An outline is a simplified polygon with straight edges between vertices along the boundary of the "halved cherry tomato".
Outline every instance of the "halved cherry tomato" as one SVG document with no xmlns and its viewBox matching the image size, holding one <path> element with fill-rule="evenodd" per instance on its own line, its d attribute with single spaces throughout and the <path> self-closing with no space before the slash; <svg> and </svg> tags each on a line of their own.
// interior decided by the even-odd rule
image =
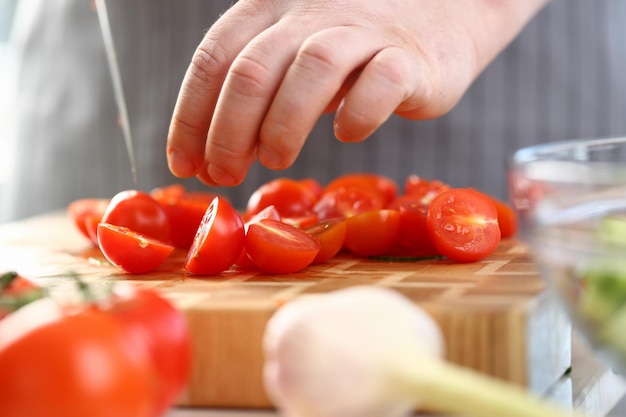
<svg viewBox="0 0 626 417">
<path fill-rule="evenodd" d="M 315 194 L 304 184 L 292 179 L 284 178 L 280 178 L 270 181 L 262 185 L 253 192 L 248 201 L 246 210 L 249 215 L 256 214 L 264 208 L 270 205 L 274 205 L 281 216 L 289 217 L 294 216 L 298 216 L 310 211 L 317 200 Z"/>
<path fill-rule="evenodd" d="M 493 253 L 498 246 L 501 239 L 497 216 L 497 209 L 489 197 L 473 189 L 458 188 L 441 192 L 432 200 L 427 217 L 427 229 L 434 245 L 441 254 L 452 260 L 463 262 L 472 262 L 481 260 Z"/>
<path fill-rule="evenodd" d="M 325 192 L 315 205 L 313 209 L 318 215 L 318 221 L 323 221 L 341 217 L 346 218 L 368 211 L 382 209 L 385 204 L 380 192 L 366 187 L 342 187 L 329 190 Z"/>
<path fill-rule="evenodd" d="M 170 242 L 170 231 L 169 220 L 165 211 L 161 204 L 149 194 L 138 190 L 125 190 L 115 195 L 107 207 L 102 217 L 102 222 L 118 226 L 124 226 L 135 232 L 158 240 L 164 242 Z"/>
<path fill-rule="evenodd" d="M 345 247 L 354 254 L 361 256 L 376 256 L 386 254 L 397 244 L 400 231 L 400 212 L 396 210 L 381 209 L 361 213 L 351 217 L 346 220 L 347 230 L 345 240 Z"/>
<path fill-rule="evenodd" d="M 427 220 L 428 207 L 423 204 L 423 196 L 418 196 L 405 195 L 398 198 L 389 208 L 396 209 L 400 212 L 400 228 L 398 242 L 398 251 L 394 250 L 394 254 L 401 254 L 405 256 L 430 257 L 438 255 L 439 253 L 433 244 L 429 235 L 426 224 Z"/>
<path fill-rule="evenodd" d="M 259 221 L 263 219 L 272 219 L 280 221 L 281 217 L 274 205 L 270 205 L 248 219 L 244 224 L 244 230 L 246 234 L 250 225 Z M 249 258 L 244 244 L 240 255 L 234 263 L 237 267 L 250 267 L 254 265 Z"/>
<path fill-rule="evenodd" d="M 312 264 L 315 264 L 324 262 L 338 254 L 344 245 L 347 227 L 346 226 L 346 220 L 341 218 L 324 221 L 304 230 L 315 238 L 320 244 L 320 250 L 312 262 Z"/>
<path fill-rule="evenodd" d="M 174 201 L 162 201 L 161 203 L 167 214 L 170 226 L 170 242 L 176 247 L 182 249 L 189 249 L 191 246 L 206 211 L 210 204 L 210 202 L 183 197 Z"/>
<path fill-rule="evenodd" d="M 231 267 L 239 257 L 244 246 L 244 224 L 242 218 L 229 202 L 220 196 L 216 196 L 206 211 L 186 259 L 184 269 L 191 273 L 199 275 L 216 275 Z"/>
<path fill-rule="evenodd" d="M 267 273 L 281 274 L 292 273 L 299 271 L 309 266 L 320 250 L 320 243 L 310 235 L 302 230 L 282 222 L 271 219 L 264 219 L 250 225 L 245 240 L 245 246 L 249 257 L 256 267 Z"/>
<path fill-rule="evenodd" d="M 67 208 L 68 215 L 82 235 L 91 240 L 94 245 L 97 245 L 97 236 L 90 234 L 88 223 L 96 223 L 100 222 L 105 211 L 110 202 L 110 199 L 88 198 L 76 200 L 70 203 Z"/>
<path fill-rule="evenodd" d="M 513 208 L 508 204 L 492 196 L 490 196 L 497 210 L 498 223 L 500 228 L 501 238 L 504 239 L 512 237 L 516 235 L 519 228 L 519 222 L 517 214 Z"/>
<path fill-rule="evenodd" d="M 132 274 L 141 274 L 150 272 L 162 265 L 175 248 L 170 245 L 153 238 L 137 233 L 126 227 L 113 225 L 106 223 L 99 223 L 98 228 L 98 238 L 99 246 L 104 256 L 114 265 Z"/>
<path fill-rule="evenodd" d="M 318 217 L 317 213 L 311 210 L 300 215 L 296 216 L 281 216 L 281 221 L 301 229 L 305 229 L 309 227 L 313 226 L 318 223 Z"/>
<path fill-rule="evenodd" d="M 170 240 L 171 244 L 180 249 L 189 249 L 192 244 L 203 217 L 212 200 L 218 195 L 216 193 L 199 191 L 193 192 L 188 192 L 182 184 L 174 184 L 169 186 L 154 189 L 150 193 L 164 208 L 169 220 L 170 230 Z"/>
<path fill-rule="evenodd" d="M 374 190 L 380 194 L 384 205 L 386 205 L 396 197 L 398 192 L 398 186 L 396 182 L 388 177 L 381 175 L 369 173 L 353 173 L 340 176 L 328 183 L 324 189 L 324 192 L 341 188 L 351 188 L 355 187 L 362 188 L 366 188 Z"/>
</svg>

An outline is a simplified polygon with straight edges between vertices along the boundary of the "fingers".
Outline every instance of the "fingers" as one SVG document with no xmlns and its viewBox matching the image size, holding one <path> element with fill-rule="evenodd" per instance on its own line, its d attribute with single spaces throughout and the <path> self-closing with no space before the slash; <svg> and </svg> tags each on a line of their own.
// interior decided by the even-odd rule
<svg viewBox="0 0 626 417">
<path fill-rule="evenodd" d="M 228 70 L 235 57 L 254 36 L 271 25 L 270 14 L 260 13 L 256 10 L 248 10 L 235 4 L 209 31 L 195 52 L 182 84 L 172 118 L 168 135 L 167 146 L 168 165 L 173 174 L 180 177 L 190 177 L 199 173 L 204 168 L 204 153 L 207 134 L 218 97 Z M 220 39 L 229 39 L 228 43 L 219 42 Z"/>
<path fill-rule="evenodd" d="M 424 68 L 413 55 L 409 54 L 406 50 L 398 47 L 389 47 L 382 50 L 373 58 L 369 61 L 343 99 L 337 110 L 334 129 L 336 137 L 341 141 L 350 142 L 362 141 L 374 132 L 378 128 L 395 112 L 399 109 L 414 112 L 421 106 L 428 103 L 431 94 L 430 85 L 424 76 Z"/>
<path fill-rule="evenodd" d="M 233 63 L 226 77 L 221 94 L 218 100 L 213 119 L 208 133 L 205 153 L 206 169 L 209 182 L 230 186 L 239 184 L 244 178 L 249 168 L 255 160 L 260 128 L 283 77 L 305 37 L 304 33 L 300 34 L 291 27 L 284 27 L 280 22 L 256 37 L 242 50 Z"/>
<path fill-rule="evenodd" d="M 383 46 L 381 39 L 371 35 L 371 30 L 363 27 L 353 27 L 341 26 L 318 32 L 304 42 L 283 80 L 261 128 L 258 152 L 259 161 L 269 168 L 280 169 L 288 167 L 293 163 L 318 119 L 325 110 L 332 106 L 333 101 L 352 74 L 370 60 Z"/>
</svg>

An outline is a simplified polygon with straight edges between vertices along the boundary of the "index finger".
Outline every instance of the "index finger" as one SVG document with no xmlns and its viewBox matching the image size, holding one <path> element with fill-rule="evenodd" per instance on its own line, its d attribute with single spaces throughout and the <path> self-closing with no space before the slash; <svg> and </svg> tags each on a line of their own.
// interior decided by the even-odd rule
<svg viewBox="0 0 626 417">
<path fill-rule="evenodd" d="M 245 3 L 239 2 L 224 14 L 209 30 L 195 51 L 182 83 L 172 117 L 167 140 L 167 158 L 170 171 L 178 177 L 190 177 L 198 174 L 203 169 L 206 138 L 223 82 L 234 59 L 249 41 L 273 23 L 274 15 L 269 11 L 261 14 L 258 8 L 247 7 Z"/>
</svg>

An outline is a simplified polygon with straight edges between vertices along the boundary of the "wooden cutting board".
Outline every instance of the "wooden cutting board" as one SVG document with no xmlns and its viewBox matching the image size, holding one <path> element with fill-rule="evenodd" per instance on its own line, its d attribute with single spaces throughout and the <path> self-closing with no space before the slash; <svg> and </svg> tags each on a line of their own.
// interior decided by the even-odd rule
<svg viewBox="0 0 626 417">
<path fill-rule="evenodd" d="M 441 327 L 447 343 L 447 358 L 451 361 L 526 387 L 537 393 L 545 393 L 561 378 L 571 365 L 571 325 L 553 298 L 546 293 L 546 288 L 524 246 L 514 241 L 505 241 L 489 259 L 477 263 L 461 264 L 440 260 L 413 262 L 383 262 L 348 256 L 342 256 L 299 273 L 283 276 L 267 275 L 254 271 L 229 271 L 215 277 L 194 277 L 183 274 L 180 267 L 186 253 L 181 251 L 156 272 L 140 276 L 126 275 L 105 262 L 98 250 L 93 248 L 74 228 L 64 213 L 56 213 L 0 226 L 0 270 L 16 270 L 58 291 L 69 285 L 68 272 L 73 271 L 104 285 L 119 281 L 156 288 L 186 313 L 193 336 L 194 350 L 194 372 L 188 388 L 180 400 L 180 405 L 223 407 L 262 408 L 271 406 L 263 390 L 261 375 L 263 360 L 261 342 L 265 324 L 280 305 L 304 294 L 327 292 L 356 285 L 372 285 L 388 287 L 401 292 L 432 314 Z"/>
</svg>

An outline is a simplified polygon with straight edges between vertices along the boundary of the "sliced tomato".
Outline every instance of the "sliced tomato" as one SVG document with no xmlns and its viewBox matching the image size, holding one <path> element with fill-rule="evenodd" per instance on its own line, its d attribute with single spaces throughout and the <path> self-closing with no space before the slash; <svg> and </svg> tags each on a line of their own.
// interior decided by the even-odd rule
<svg viewBox="0 0 626 417">
<path fill-rule="evenodd" d="M 297 216 L 281 216 L 281 220 L 285 223 L 292 225 L 301 229 L 305 229 L 309 227 L 313 226 L 318 223 L 318 217 L 317 213 L 312 210 Z"/>
<path fill-rule="evenodd" d="M 508 204 L 497 198 L 490 196 L 497 210 L 498 223 L 500 228 L 501 236 L 502 239 L 510 238 L 516 235 L 518 231 L 519 227 L 519 222 L 517 214 L 513 208 Z"/>
<path fill-rule="evenodd" d="M 118 193 L 111 200 L 102 217 L 102 222 L 118 226 L 124 226 L 135 232 L 152 238 L 160 241 L 169 243 L 170 239 L 170 231 L 169 220 L 165 211 L 161 204 L 149 194 L 138 190 L 126 190 Z"/>
<path fill-rule="evenodd" d="M 250 225 L 258 222 L 263 219 L 273 219 L 279 221 L 281 220 L 281 216 L 273 205 L 270 205 L 248 219 L 244 224 L 244 230 L 246 233 Z M 249 258 L 244 244 L 240 255 L 236 261 L 235 260 L 235 265 L 239 267 L 248 267 L 255 266 Z"/>
<path fill-rule="evenodd" d="M 444 191 L 436 196 L 431 203 L 427 217 L 427 229 L 434 245 L 441 254 L 452 260 L 463 262 L 472 262 L 481 260 L 493 253 L 499 244 L 501 237 L 497 216 L 497 209 L 489 197 L 473 189 L 461 188 Z"/>
<path fill-rule="evenodd" d="M 281 216 L 289 217 L 296 216 L 296 217 L 308 212 L 312 209 L 317 200 L 315 194 L 304 184 L 296 180 L 285 178 L 278 178 L 262 185 L 253 192 L 248 201 L 246 212 L 250 215 L 256 214 L 264 208 L 270 205 L 274 205 Z"/>
<path fill-rule="evenodd" d="M 88 223 L 92 224 L 100 222 L 105 211 L 110 202 L 110 199 L 88 198 L 76 200 L 70 203 L 67 208 L 68 215 L 82 235 L 91 240 L 94 245 L 97 245 L 97 237 L 91 234 L 89 228 Z"/>
<path fill-rule="evenodd" d="M 256 267 L 267 273 L 280 274 L 294 273 L 307 267 L 313 261 L 320 249 L 320 243 L 309 234 L 300 229 L 277 220 L 269 219 L 264 219 L 250 225 L 245 240 L 245 246 L 249 257 Z"/>
<path fill-rule="evenodd" d="M 244 224 L 242 218 L 229 202 L 219 195 L 213 199 L 204 216 L 187 256 L 184 268 L 188 272 L 199 275 L 216 275 L 228 269 L 233 265 L 240 255 L 244 246 Z"/>
<path fill-rule="evenodd" d="M 170 226 L 170 241 L 176 248 L 186 249 L 190 248 L 206 211 L 210 204 L 210 202 L 183 197 L 176 200 L 172 200 L 161 203 L 168 217 Z"/>
<path fill-rule="evenodd" d="M 394 199 L 398 193 L 398 186 L 395 181 L 388 177 L 381 175 L 369 173 L 352 173 L 340 176 L 328 183 L 324 189 L 324 192 L 342 188 L 366 188 L 378 192 L 381 196 L 384 205 L 386 205 Z"/>
<path fill-rule="evenodd" d="M 370 188 L 364 187 L 342 187 L 326 191 L 314 206 L 313 211 L 317 213 L 319 222 L 341 217 L 347 218 L 363 212 L 381 209 L 384 207 L 385 203 L 379 192 Z"/>
<path fill-rule="evenodd" d="M 170 245 L 153 238 L 143 235 L 123 226 L 118 226 L 106 223 L 99 223 L 98 228 L 98 238 L 99 246 L 104 256 L 114 265 L 132 274 L 142 274 L 150 272 L 162 265 L 175 248 Z"/>
<path fill-rule="evenodd" d="M 347 230 L 345 240 L 345 247 L 354 254 L 361 256 L 376 256 L 389 253 L 396 244 L 398 240 L 400 231 L 400 212 L 396 210 L 383 209 L 361 213 L 351 217 L 346 220 Z"/>
<path fill-rule="evenodd" d="M 392 206 L 400 212 L 400 228 L 398 242 L 398 248 L 393 251 L 394 254 L 401 254 L 405 256 L 424 257 L 431 257 L 440 254 L 432 242 L 426 226 L 427 220 L 428 207 L 423 204 L 423 200 L 421 196 L 416 196 L 406 195 L 398 198 Z"/>
<path fill-rule="evenodd" d="M 438 180 L 430 180 L 414 175 L 410 175 L 405 179 L 404 190 L 404 195 L 409 195 L 415 197 L 419 197 L 423 205 L 429 205 L 434 197 L 441 192 L 452 188 L 448 185 Z"/>
<path fill-rule="evenodd" d="M 320 244 L 320 250 L 312 262 L 314 264 L 325 262 L 338 254 L 344 245 L 347 229 L 346 224 L 346 220 L 341 218 L 324 221 L 304 230 L 315 238 Z"/>
<path fill-rule="evenodd" d="M 188 192 L 182 184 L 174 184 L 166 187 L 157 188 L 151 191 L 151 195 L 163 206 L 169 220 L 170 230 L 170 240 L 171 244 L 180 249 L 189 249 L 192 244 L 203 217 L 207 209 L 213 200 L 218 194 L 210 192 L 198 191 L 192 192 Z"/>
</svg>

